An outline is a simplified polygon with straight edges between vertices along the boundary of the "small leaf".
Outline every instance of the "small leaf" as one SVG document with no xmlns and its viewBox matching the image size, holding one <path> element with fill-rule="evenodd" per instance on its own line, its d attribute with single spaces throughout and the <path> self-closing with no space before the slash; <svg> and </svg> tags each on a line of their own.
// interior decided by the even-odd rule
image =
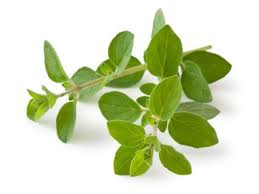
<svg viewBox="0 0 259 194">
<path fill-rule="evenodd" d="M 48 41 L 45 41 L 44 44 L 44 48 L 45 66 L 46 70 L 48 75 L 51 80 L 58 83 L 67 81 L 69 79 L 62 66 L 58 56 L 55 50 L 52 46 Z"/>
<path fill-rule="evenodd" d="M 139 71 L 141 72 L 138 72 L 125 76 L 124 77 L 115 79 L 107 83 L 106 86 L 113 87 L 123 88 L 130 87 L 138 83 L 142 78 L 144 74 L 144 71 Z M 115 72 L 116 68 L 112 63 L 110 60 L 106 60 L 97 68 L 97 72 L 102 75 L 107 75 L 111 73 Z M 132 56 L 126 68 L 126 69 L 137 66 L 142 65 L 140 61 L 136 58 Z M 104 72 L 105 70 L 106 72 L 106 73 Z"/>
<path fill-rule="evenodd" d="M 143 148 L 143 149 L 136 152 L 134 157 L 131 161 L 130 170 L 130 176 L 138 176 L 143 174 L 149 169 L 152 164 L 153 151 L 150 146 L 149 147 Z"/>
<path fill-rule="evenodd" d="M 139 104 L 144 107 L 147 107 L 147 104 L 149 103 L 147 103 L 149 99 L 149 97 L 147 96 L 140 96 L 142 97 L 138 97 L 136 100 L 138 103 Z"/>
<path fill-rule="evenodd" d="M 221 112 L 218 109 L 210 105 L 202 103 L 194 102 L 184 102 L 186 103 L 181 103 L 177 110 L 177 112 L 189 112 L 197 115 L 207 120 L 211 119 L 218 115 Z"/>
<path fill-rule="evenodd" d="M 147 95 L 150 95 L 153 89 L 155 88 L 156 84 L 152 83 L 146 83 L 141 86 L 140 87 L 140 91 L 143 93 Z"/>
<path fill-rule="evenodd" d="M 71 79 L 74 83 L 74 84 L 78 85 L 94 80 L 98 79 L 99 77 L 95 71 L 88 67 L 82 67 L 73 75 Z M 97 93 L 103 86 L 103 84 L 101 83 L 94 85 L 85 89 L 81 90 L 80 93 L 79 99 L 83 101 L 87 100 L 90 97 Z"/>
<path fill-rule="evenodd" d="M 141 124 L 144 128 L 148 123 L 148 117 L 152 116 L 151 115 L 151 112 L 149 111 L 145 113 L 142 117 L 141 122 Z"/>
<path fill-rule="evenodd" d="M 27 89 L 28 92 L 31 97 L 37 99 L 45 99 L 46 97 L 46 95 L 40 94 L 33 91 L 29 89 Z"/>
<path fill-rule="evenodd" d="M 115 155 L 114 161 L 113 166 L 114 164 L 114 170 L 115 174 L 120 175 L 129 175 L 131 162 L 135 155 L 135 152 L 140 148 L 129 148 L 125 146 L 120 146 Z"/>
<path fill-rule="evenodd" d="M 138 104 L 133 100 L 123 93 L 114 91 L 115 92 L 110 92 L 103 95 L 100 99 L 98 104 L 101 111 L 104 117 L 108 120 L 115 120 L 115 119 L 127 121 L 132 122 L 136 121 L 140 116 L 142 111 Z"/>
<path fill-rule="evenodd" d="M 178 76 L 173 76 L 165 79 L 156 86 L 152 92 L 150 97 L 149 106 L 150 110 L 152 114 L 158 117 L 162 120 L 166 120 L 170 119 L 178 107 L 180 103 L 182 90 L 181 88 L 181 84 L 179 79 Z"/>
<path fill-rule="evenodd" d="M 138 147 L 144 144 L 145 131 L 144 130 L 142 127 L 128 122 L 126 121 L 115 120 L 107 122 L 107 124 L 109 131 L 110 135 L 122 145 L 133 148 L 136 147 Z"/>
<path fill-rule="evenodd" d="M 212 97 L 210 89 L 206 80 L 203 76 L 203 75 L 198 65 L 190 61 L 186 61 L 185 64 L 185 68 L 182 74 L 181 79 L 182 87 L 184 92 L 187 97 L 198 102 L 210 102 L 212 101 Z"/>
<path fill-rule="evenodd" d="M 125 69 L 128 64 L 130 60 L 133 46 L 134 39 L 134 35 L 130 32 L 126 31 L 122 32 L 121 32 L 117 35 L 114 38 L 111 42 L 109 47 L 109 51 L 108 52 L 110 61 L 117 67 L 116 70 L 119 74 L 120 73 Z"/>
<path fill-rule="evenodd" d="M 200 68 L 202 72 L 208 83 L 212 83 L 224 77 L 230 72 L 231 68 L 232 67 L 230 63 L 220 56 L 216 54 L 205 51 L 196 51 L 184 56 L 183 60 L 186 61 L 192 61 L 197 64 Z"/>
<path fill-rule="evenodd" d="M 41 118 L 49 109 L 49 104 L 46 96 L 45 98 L 41 99 L 35 98 L 30 100 L 27 107 L 27 117 L 32 120 L 35 121 Z"/>
<path fill-rule="evenodd" d="M 63 105 L 58 114 L 56 121 L 56 125 L 57 133 L 59 138 L 63 143 L 67 143 L 71 138 L 73 134 L 76 120 L 76 102 L 72 101 L 70 101 Z"/>
<path fill-rule="evenodd" d="M 154 136 L 150 135 L 152 136 L 148 135 L 150 136 L 146 136 L 144 142 L 146 144 L 153 145 L 155 149 L 155 150 L 159 152 L 161 150 L 161 146 L 159 141 L 157 137 L 158 136 Z"/>
<path fill-rule="evenodd" d="M 165 168 L 174 173 L 180 175 L 187 175 L 192 173 L 192 171 L 191 166 L 189 162 L 185 157 L 184 155 L 178 152 L 172 147 L 168 145 L 161 145 L 161 150 L 159 153 L 159 157 L 161 162 Z"/>
<path fill-rule="evenodd" d="M 145 56 L 147 63 L 147 67 L 151 74 L 152 74 L 161 78 L 172 76 L 177 74 L 178 72 L 178 67 L 182 59 L 182 54 L 183 54 L 181 41 L 180 40 L 178 36 L 173 32 L 170 26 L 166 25 L 154 36 L 150 43 Z"/>
<path fill-rule="evenodd" d="M 155 15 L 153 23 L 152 38 L 153 38 L 156 33 L 160 31 L 160 29 L 162 29 L 166 24 L 164 15 L 162 11 L 162 9 L 158 9 Z"/>
<path fill-rule="evenodd" d="M 174 140 L 180 144 L 190 146 L 197 148 L 206 147 L 212 146 L 218 143 L 218 140 L 217 135 L 214 129 L 207 121 L 200 117 L 194 114 L 186 112 L 178 112 L 173 115 L 173 116 L 169 124 L 169 133 Z"/>
<path fill-rule="evenodd" d="M 161 119 L 158 124 L 158 127 L 161 132 L 165 132 L 165 131 L 167 128 L 167 123 L 169 122 L 165 121 L 161 121 Z"/>
<path fill-rule="evenodd" d="M 49 105 L 50 108 L 52 108 L 55 104 L 57 100 L 58 96 L 57 98 L 57 95 L 48 90 L 44 85 L 42 88 L 46 93 Z"/>
</svg>

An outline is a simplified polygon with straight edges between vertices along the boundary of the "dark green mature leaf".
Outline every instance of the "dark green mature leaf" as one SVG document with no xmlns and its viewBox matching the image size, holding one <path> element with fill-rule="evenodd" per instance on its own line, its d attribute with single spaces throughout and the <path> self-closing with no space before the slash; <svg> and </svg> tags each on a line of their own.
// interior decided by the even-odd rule
<svg viewBox="0 0 259 194">
<path fill-rule="evenodd" d="M 108 120 L 116 120 L 114 119 L 129 121 L 129 122 L 133 122 L 137 120 L 140 116 L 142 111 L 139 105 L 133 100 L 126 95 L 120 92 L 113 91 L 105 94 L 101 97 L 98 104 L 101 111 L 104 117 Z"/>
<path fill-rule="evenodd" d="M 142 97 L 138 97 L 136 100 L 138 103 L 139 104 L 144 107 L 147 107 L 148 106 L 148 102 L 149 98 L 148 96 L 140 96 Z"/>
<path fill-rule="evenodd" d="M 136 147 L 138 147 L 144 144 L 144 140 L 145 134 L 144 128 L 138 125 L 133 124 L 126 121 L 116 120 L 111 120 L 113 121 L 108 121 L 107 124 L 110 135 L 122 145 L 133 148 Z"/>
<path fill-rule="evenodd" d="M 71 79 L 72 80 L 74 84 L 78 85 L 94 80 L 98 79 L 100 77 L 95 71 L 88 67 L 83 67 L 74 73 L 74 74 Z M 97 93 L 103 86 L 103 83 L 100 83 L 93 86 L 87 88 L 80 91 L 80 94 L 79 99 L 83 101 L 88 99 L 90 97 Z"/>
<path fill-rule="evenodd" d="M 167 127 L 168 122 L 166 121 L 159 121 L 158 125 L 158 129 L 162 132 L 166 132 L 164 131 L 168 128 Z"/>
<path fill-rule="evenodd" d="M 173 31 L 170 26 L 166 25 L 154 36 L 150 43 L 145 56 L 146 58 L 148 70 L 150 71 L 150 73 L 161 78 L 172 76 L 177 74 L 178 72 L 178 67 L 181 61 L 183 52 L 182 50 L 182 46 L 181 42 L 179 38 Z"/>
<path fill-rule="evenodd" d="M 211 119 L 218 115 L 221 112 L 218 109 L 210 105 L 202 103 L 194 102 L 184 102 L 186 103 L 181 103 L 177 110 L 177 112 L 189 112 L 197 115 L 207 120 Z"/>
<path fill-rule="evenodd" d="M 145 94 L 148 95 L 150 95 L 153 89 L 155 88 L 156 84 L 152 83 L 144 83 L 144 84 L 140 86 L 140 91 Z"/>
<path fill-rule="evenodd" d="M 46 70 L 48 75 L 51 80 L 58 83 L 67 81 L 69 79 L 62 66 L 58 56 L 55 50 L 52 46 L 48 41 L 45 41 L 44 44 L 44 48 L 45 66 Z"/>
<path fill-rule="evenodd" d="M 115 174 L 120 175 L 129 175 L 130 173 L 130 168 L 131 162 L 135 155 L 135 152 L 140 148 L 129 148 L 125 146 L 120 146 L 115 155 L 114 161 L 113 166 L 114 164 L 114 170 Z"/>
<path fill-rule="evenodd" d="M 138 176 L 144 174 L 150 167 L 152 164 L 153 150 L 150 146 L 143 148 L 143 149 L 136 152 L 134 157 L 131 161 L 130 170 L 130 176 Z"/>
<path fill-rule="evenodd" d="M 27 117 L 32 120 L 35 121 L 41 118 L 49 109 L 49 104 L 47 98 L 48 97 L 46 97 L 41 99 L 39 98 L 34 98 L 30 100 L 27 106 Z"/>
<path fill-rule="evenodd" d="M 197 64 L 200 68 L 202 72 L 208 83 L 212 83 L 224 77 L 230 72 L 231 68 L 232 67 L 230 63 L 220 56 L 216 54 L 205 51 L 196 51 L 184 56 L 183 60 L 186 61 L 192 61 Z"/>
<path fill-rule="evenodd" d="M 161 30 L 166 24 L 164 15 L 162 11 L 162 9 L 158 9 L 155 15 L 153 22 L 152 37 L 153 38 L 155 34 Z"/>
<path fill-rule="evenodd" d="M 194 114 L 186 112 L 178 112 L 173 115 L 173 116 L 169 124 L 169 133 L 174 140 L 180 144 L 195 147 L 195 148 L 206 147 L 212 146 L 218 143 L 218 140 L 217 135 L 214 129 L 207 121 L 200 117 Z"/>
<path fill-rule="evenodd" d="M 164 167 L 168 169 L 170 171 L 176 174 L 183 175 L 187 175 L 192 173 L 191 165 L 184 155 L 178 152 L 172 147 L 168 145 L 161 145 L 161 151 L 159 152 L 159 156 L 160 160 Z"/>
<path fill-rule="evenodd" d="M 71 138 L 73 134 L 76 120 L 76 102 L 72 101 L 70 101 L 63 105 L 58 114 L 56 121 L 56 128 L 59 139 L 64 143 L 67 143 Z"/>
<path fill-rule="evenodd" d="M 181 79 L 182 87 L 184 92 L 187 97 L 198 102 L 210 102 L 212 101 L 212 97 L 210 89 L 206 80 L 203 76 L 203 75 L 198 65 L 197 66 L 194 62 L 188 61 L 185 62 L 185 67 L 182 74 Z"/>
<path fill-rule="evenodd" d="M 144 71 L 140 71 L 140 72 L 135 73 L 125 76 L 122 78 L 118 78 L 111 81 L 106 84 L 106 86 L 113 87 L 123 88 L 124 87 L 130 87 L 138 83 L 142 78 L 144 74 Z M 110 60 L 106 60 L 100 65 L 99 66 L 96 71 L 101 75 L 107 75 L 112 73 L 115 72 L 116 68 L 112 63 Z M 126 68 L 126 69 L 137 66 L 142 65 L 140 61 L 136 58 L 132 56 Z"/>
<path fill-rule="evenodd" d="M 46 93 L 49 105 L 50 108 L 52 108 L 55 104 L 57 100 L 58 96 L 57 98 L 57 95 L 56 95 L 50 91 L 44 86 L 42 88 Z"/>
<path fill-rule="evenodd" d="M 108 52 L 110 61 L 116 66 L 116 71 L 119 73 L 123 71 L 126 67 L 128 64 L 130 60 L 133 46 L 134 39 L 134 35 L 130 32 L 126 31 L 122 32 L 121 32 L 115 36 L 113 40 L 111 41 Z"/>
<path fill-rule="evenodd" d="M 178 77 L 179 76 L 173 76 L 165 79 L 156 86 L 153 90 L 150 97 L 149 106 L 150 110 L 152 114 L 158 117 L 162 120 L 166 120 L 170 119 L 178 107 L 180 103 L 182 90 L 180 81 Z"/>
</svg>

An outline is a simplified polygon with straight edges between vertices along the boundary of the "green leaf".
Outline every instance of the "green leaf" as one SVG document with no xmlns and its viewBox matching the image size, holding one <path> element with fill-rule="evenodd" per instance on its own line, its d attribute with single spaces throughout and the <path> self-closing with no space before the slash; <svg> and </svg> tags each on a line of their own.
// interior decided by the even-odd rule
<svg viewBox="0 0 259 194">
<path fill-rule="evenodd" d="M 144 74 L 144 71 L 139 71 L 141 72 L 138 72 L 125 76 L 124 77 L 115 79 L 107 83 L 106 86 L 112 87 L 116 87 L 121 88 L 130 87 L 138 83 L 142 78 Z M 110 60 L 106 60 L 97 68 L 97 72 L 102 75 L 107 75 L 111 73 L 115 72 L 116 68 L 112 63 Z M 137 66 L 142 65 L 140 61 L 136 58 L 132 56 L 126 68 L 126 69 Z"/>
<path fill-rule="evenodd" d="M 117 67 L 116 70 L 119 74 L 120 73 L 125 69 L 128 64 L 130 60 L 133 46 L 134 39 L 134 35 L 130 32 L 126 31 L 122 32 L 115 36 L 115 38 L 111 41 L 108 52 L 110 61 Z"/>
<path fill-rule="evenodd" d="M 46 95 L 40 94 L 33 91 L 29 89 L 27 89 L 28 92 L 31 97 L 37 99 L 45 99 L 46 97 Z"/>
<path fill-rule="evenodd" d="M 211 119 L 218 115 L 221 112 L 218 109 L 210 105 L 202 103 L 194 102 L 184 102 L 186 103 L 181 103 L 177 110 L 177 112 L 189 112 L 197 115 L 207 120 Z"/>
<path fill-rule="evenodd" d="M 232 67 L 230 63 L 220 56 L 216 54 L 205 51 L 196 51 L 184 56 L 183 60 L 186 61 L 192 61 L 197 64 L 200 68 L 202 72 L 208 83 L 212 83 L 224 77 L 230 72 L 231 68 Z"/>
<path fill-rule="evenodd" d="M 165 132 L 165 131 L 167 128 L 167 123 L 169 122 L 165 121 L 161 121 L 161 119 L 158 124 L 158 127 L 161 132 Z"/>
<path fill-rule="evenodd" d="M 165 168 L 174 173 L 180 175 L 187 175 L 192 173 L 191 165 L 184 155 L 178 152 L 172 147 L 168 145 L 161 145 L 161 150 L 159 153 L 159 157 L 161 162 Z"/>
<path fill-rule="evenodd" d="M 187 97 L 198 102 L 210 102 L 212 101 L 212 97 L 210 89 L 206 80 L 203 76 L 203 75 L 198 65 L 197 66 L 194 62 L 188 61 L 185 62 L 185 67 L 183 71 L 181 79 L 182 87 L 184 92 Z"/>
<path fill-rule="evenodd" d="M 152 37 L 153 38 L 155 34 L 161 30 L 166 24 L 164 15 L 162 11 L 162 9 L 158 9 L 155 15 L 153 22 Z"/>
<path fill-rule="evenodd" d="M 69 79 L 62 66 L 58 56 L 55 50 L 52 46 L 48 41 L 45 41 L 44 44 L 44 48 L 45 66 L 46 70 L 49 77 L 52 81 L 59 83 L 67 81 Z"/>
<path fill-rule="evenodd" d="M 152 114 L 158 117 L 162 120 L 166 120 L 170 119 L 178 107 L 180 103 L 182 90 L 181 88 L 181 84 L 179 79 L 178 76 L 173 76 L 165 79 L 156 86 L 152 92 L 150 97 L 149 106 L 150 110 Z"/>
<path fill-rule="evenodd" d="M 113 91 L 105 94 L 101 97 L 98 104 L 101 111 L 104 117 L 108 120 L 115 120 L 115 119 L 127 121 L 132 122 L 136 121 L 140 116 L 142 111 L 139 105 L 133 100 L 126 95 L 120 92 Z"/>
<path fill-rule="evenodd" d="M 161 146 L 159 141 L 157 137 L 158 136 L 154 136 L 150 135 L 148 136 L 146 136 L 144 142 L 145 144 L 154 145 L 155 150 L 159 152 L 161 150 Z"/>
<path fill-rule="evenodd" d="M 38 99 L 40 98 L 35 98 L 30 100 L 27 106 L 27 117 L 32 120 L 35 121 L 41 118 L 49 109 L 49 104 L 47 98 L 45 97 L 46 98 Z"/>
<path fill-rule="evenodd" d="M 88 67 L 83 67 L 76 71 L 75 73 L 72 77 L 71 79 L 74 83 L 74 84 L 78 85 L 91 81 L 98 79 L 100 77 L 95 71 Z M 79 99 L 83 101 L 87 100 L 90 97 L 97 93 L 103 86 L 103 84 L 101 83 L 94 85 L 85 89 L 81 90 L 80 93 Z"/>
<path fill-rule="evenodd" d="M 129 147 L 138 147 L 144 144 L 145 131 L 144 131 L 143 127 L 128 122 L 126 121 L 114 120 L 112 121 L 108 121 L 107 124 L 110 135 L 122 145 Z"/>
<path fill-rule="evenodd" d="M 149 146 L 150 147 L 143 148 L 143 149 L 136 152 L 134 157 L 131 161 L 130 170 L 130 176 L 138 176 L 144 174 L 150 167 L 152 165 L 153 149 Z"/>
<path fill-rule="evenodd" d="M 181 41 L 178 37 L 173 31 L 170 26 L 166 25 L 154 36 L 149 45 L 146 55 L 147 67 L 151 74 L 152 74 L 161 78 L 172 76 L 177 74 L 178 72 L 178 67 L 182 59 L 182 54 L 183 54 Z"/>
<path fill-rule="evenodd" d="M 63 105 L 58 114 L 56 121 L 56 125 L 57 133 L 59 138 L 62 142 L 67 143 L 71 138 L 73 134 L 76 120 L 76 102 L 72 101 L 70 101 Z"/>
<path fill-rule="evenodd" d="M 114 161 L 113 166 L 114 164 L 114 170 L 115 174 L 120 175 L 129 175 L 131 162 L 135 155 L 135 152 L 140 148 L 129 148 L 125 146 L 120 146 L 115 155 Z"/>
<path fill-rule="evenodd" d="M 136 100 L 138 103 L 139 104 L 144 107 L 147 107 L 149 98 L 148 96 L 140 96 L 142 97 L 138 97 Z"/>
<path fill-rule="evenodd" d="M 42 86 L 42 88 L 46 93 L 49 105 L 50 108 L 52 108 L 55 104 L 57 100 L 58 96 L 57 98 L 57 95 L 48 90 L 45 86 Z"/>
<path fill-rule="evenodd" d="M 141 122 L 141 124 L 144 128 L 148 123 L 148 119 L 151 115 L 151 112 L 149 111 L 145 113 L 142 117 Z"/>
<path fill-rule="evenodd" d="M 152 83 L 146 83 L 140 86 L 140 91 L 145 94 L 148 95 L 150 95 L 153 89 L 155 88 L 156 84 Z"/>
<path fill-rule="evenodd" d="M 204 119 L 194 114 L 186 112 L 178 112 L 173 115 L 173 116 L 169 124 L 169 133 L 174 140 L 180 144 L 190 146 L 197 148 L 206 147 L 212 146 L 218 143 L 218 140 L 217 135 L 213 127 Z"/>
</svg>

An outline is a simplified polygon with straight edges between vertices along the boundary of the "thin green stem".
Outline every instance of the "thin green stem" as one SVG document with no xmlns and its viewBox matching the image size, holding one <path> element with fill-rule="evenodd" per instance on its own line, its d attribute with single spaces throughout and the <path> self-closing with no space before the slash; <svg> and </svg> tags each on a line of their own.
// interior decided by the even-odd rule
<svg viewBox="0 0 259 194">
<path fill-rule="evenodd" d="M 111 81 L 112 80 L 119 78 L 124 77 L 128 75 L 133 74 L 137 72 L 144 71 L 147 69 L 147 65 L 146 64 L 142 64 L 144 65 L 141 65 L 126 69 L 126 70 L 119 74 L 116 72 L 113 73 L 107 76 L 103 76 L 94 80 L 78 85 L 76 85 L 73 87 L 59 94 L 57 94 L 58 97 L 62 97 L 64 96 L 75 92 L 76 93 L 80 92 L 82 90 L 87 88 L 98 84 L 103 83 L 108 79 Z M 183 56 L 195 51 L 205 51 L 212 48 L 211 45 L 209 45 L 207 46 L 201 47 L 199 48 L 184 52 Z"/>
</svg>

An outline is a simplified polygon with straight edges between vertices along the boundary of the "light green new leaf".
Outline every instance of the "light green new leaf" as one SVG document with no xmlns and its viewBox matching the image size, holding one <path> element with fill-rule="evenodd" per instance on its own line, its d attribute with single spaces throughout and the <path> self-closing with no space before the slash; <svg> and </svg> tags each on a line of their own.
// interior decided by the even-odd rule
<svg viewBox="0 0 259 194">
<path fill-rule="evenodd" d="M 161 162 L 165 168 L 174 173 L 180 175 L 187 175 L 192 173 L 191 165 L 184 155 L 178 152 L 172 147 L 168 145 L 161 145 L 161 150 L 159 153 L 159 157 Z"/>
<path fill-rule="evenodd" d="M 71 79 L 74 83 L 74 84 L 78 85 L 94 80 L 99 78 L 98 74 L 95 71 L 88 67 L 83 67 L 74 73 L 74 74 Z M 97 93 L 103 86 L 103 84 L 101 83 L 94 85 L 85 89 L 81 90 L 80 93 L 79 99 L 83 101 L 87 100 L 90 97 Z"/>
<path fill-rule="evenodd" d="M 123 77 L 124 78 L 118 78 L 111 81 L 106 84 L 106 86 L 113 87 L 123 88 L 126 87 L 130 87 L 138 83 L 142 78 L 144 74 L 144 71 L 140 71 Z M 100 65 L 99 66 L 96 71 L 101 75 L 108 75 L 114 72 L 115 72 L 116 68 L 110 60 L 106 60 Z M 126 69 L 137 66 L 142 65 L 140 61 L 136 58 L 132 56 L 126 68 Z"/>
<path fill-rule="evenodd" d="M 140 91 L 145 94 L 148 95 L 150 95 L 153 89 L 155 88 L 156 84 L 152 83 L 144 83 L 144 84 L 140 86 Z"/>
<path fill-rule="evenodd" d="M 186 61 L 192 61 L 197 64 L 200 68 L 202 72 L 208 83 L 212 83 L 224 77 L 230 72 L 231 68 L 232 67 L 230 63 L 220 56 L 216 54 L 205 51 L 196 51 L 184 56 L 183 60 Z"/>
<path fill-rule="evenodd" d="M 40 98 L 35 98 L 30 100 L 27 106 L 27 117 L 32 120 L 35 121 L 41 118 L 49 109 L 49 105 L 46 95 L 45 98 L 39 99 Z"/>
<path fill-rule="evenodd" d="M 130 170 L 130 176 L 138 176 L 143 174 L 149 169 L 152 164 L 153 150 L 150 146 L 144 148 L 143 149 L 136 152 L 134 157 L 131 161 Z"/>
<path fill-rule="evenodd" d="M 202 103 L 194 102 L 184 102 L 186 103 L 181 103 L 177 110 L 177 112 L 189 112 L 197 115 L 207 120 L 211 119 L 218 115 L 221 112 L 218 109 L 210 105 Z"/>
<path fill-rule="evenodd" d="M 46 95 L 40 94 L 33 91 L 29 89 L 27 89 L 27 91 L 32 98 L 39 99 L 45 99 L 46 97 Z"/>
<path fill-rule="evenodd" d="M 159 32 L 166 24 L 165 18 L 163 13 L 162 9 L 158 9 L 155 15 L 153 22 L 152 37 L 153 38 L 157 32 Z"/>
<path fill-rule="evenodd" d="M 138 103 L 139 104 L 144 107 L 147 107 L 149 98 L 148 96 L 140 96 L 142 97 L 138 97 L 136 100 Z"/>
<path fill-rule="evenodd" d="M 156 86 L 153 90 L 150 97 L 149 106 L 150 110 L 152 114 L 158 117 L 162 120 L 166 120 L 170 119 L 178 107 L 180 103 L 182 90 L 180 81 L 178 77 L 179 76 L 173 76 L 165 79 Z"/>
<path fill-rule="evenodd" d="M 123 71 L 126 67 L 128 64 L 130 60 L 133 46 L 134 39 L 134 35 L 130 32 L 126 31 L 122 32 L 121 32 L 114 37 L 110 44 L 108 52 L 110 61 L 117 67 L 116 70 L 119 73 Z"/>
<path fill-rule="evenodd" d="M 145 113 L 142 117 L 141 122 L 141 124 L 144 128 L 148 123 L 148 119 L 151 115 L 151 112 L 149 111 Z"/>
<path fill-rule="evenodd" d="M 194 62 L 188 61 L 185 62 L 185 67 L 182 74 L 181 79 L 182 87 L 184 92 L 187 97 L 195 101 L 200 102 L 210 102 L 212 101 L 212 97 L 210 89 L 206 80 L 203 76 L 203 75 L 198 65 L 197 66 Z"/>
<path fill-rule="evenodd" d="M 62 66 L 58 56 L 55 50 L 52 46 L 48 41 L 45 41 L 44 44 L 44 48 L 45 66 L 46 70 L 49 77 L 52 81 L 59 83 L 67 81 L 69 79 Z"/>
<path fill-rule="evenodd" d="M 213 127 L 204 119 L 194 114 L 186 112 L 178 112 L 173 115 L 173 116 L 169 124 L 169 133 L 174 140 L 180 144 L 190 146 L 197 148 L 206 147 L 212 146 L 218 143 L 218 140 L 217 135 Z"/>
<path fill-rule="evenodd" d="M 147 67 L 151 74 L 152 74 L 161 78 L 172 76 L 177 74 L 178 72 L 178 67 L 181 61 L 183 52 L 182 50 L 182 46 L 181 41 L 178 36 L 174 33 L 170 26 L 166 25 L 154 36 L 150 43 L 145 56 L 146 58 L 147 63 Z"/>
<path fill-rule="evenodd" d="M 120 175 L 129 175 L 130 171 L 130 168 L 131 162 L 135 155 L 135 152 L 140 148 L 129 148 L 125 146 L 120 146 L 115 155 L 114 160 L 113 167 L 114 165 L 114 170 L 115 174 Z"/>
<path fill-rule="evenodd" d="M 161 146 L 159 141 L 157 137 L 158 136 L 154 136 L 151 135 L 147 136 L 146 135 L 144 142 L 146 144 L 153 145 L 155 149 L 155 150 L 159 152 L 161 150 Z"/>
<path fill-rule="evenodd" d="M 70 101 L 63 105 L 59 112 L 57 117 L 56 120 L 56 126 L 57 134 L 59 138 L 62 142 L 67 143 L 71 138 L 73 134 L 76 120 L 76 102 L 72 101 Z"/>
<path fill-rule="evenodd" d="M 142 111 L 139 105 L 133 100 L 126 95 L 120 92 L 113 91 L 105 94 L 101 97 L 98 103 L 101 111 L 104 117 L 108 120 L 122 120 L 132 122 L 136 121 L 140 116 Z"/>
<path fill-rule="evenodd" d="M 122 145 L 133 148 L 136 147 L 138 147 L 144 144 L 144 140 L 145 134 L 144 128 L 138 125 L 133 124 L 126 121 L 116 120 L 112 120 L 114 121 L 108 121 L 107 124 L 110 135 Z"/>
<path fill-rule="evenodd" d="M 42 88 L 46 93 L 49 105 L 50 108 L 52 108 L 55 104 L 57 100 L 58 96 L 57 98 L 57 95 L 48 90 L 45 86 L 42 86 Z"/>
</svg>

